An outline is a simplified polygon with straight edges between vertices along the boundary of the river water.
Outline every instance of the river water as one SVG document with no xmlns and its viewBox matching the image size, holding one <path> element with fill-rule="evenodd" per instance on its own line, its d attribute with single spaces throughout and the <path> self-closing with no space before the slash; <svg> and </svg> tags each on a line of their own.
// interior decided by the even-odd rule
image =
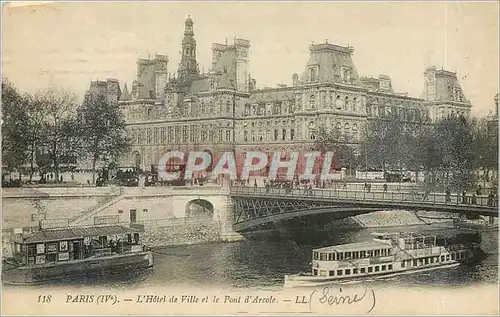
<svg viewBox="0 0 500 317">
<path fill-rule="evenodd" d="M 174 287 L 178 286 L 230 288 L 279 289 L 283 286 L 284 275 L 310 270 L 311 254 L 312 249 L 323 245 L 309 245 L 286 241 L 258 241 L 247 240 L 239 242 L 222 244 L 210 244 L 156 248 L 154 269 L 138 275 L 134 274 L 111 276 L 103 278 L 70 280 L 54 282 L 43 287 L 66 288 L 97 286 L 130 290 L 146 287 Z M 476 264 L 462 265 L 452 268 L 401 276 L 387 280 L 380 280 L 375 283 L 394 284 L 407 287 L 428 285 L 429 286 L 446 286 L 489 283 L 496 284 L 498 280 L 498 232 L 494 230 L 482 232 L 482 249 L 487 253 L 487 258 Z M 345 230 L 333 234 L 329 244 L 338 244 L 365 241 L 370 238 L 370 231 L 408 231 L 408 227 L 393 227 L 389 229 L 365 229 Z M 429 229 L 430 225 L 411 227 L 411 231 L 417 231 L 421 229 Z"/>
</svg>

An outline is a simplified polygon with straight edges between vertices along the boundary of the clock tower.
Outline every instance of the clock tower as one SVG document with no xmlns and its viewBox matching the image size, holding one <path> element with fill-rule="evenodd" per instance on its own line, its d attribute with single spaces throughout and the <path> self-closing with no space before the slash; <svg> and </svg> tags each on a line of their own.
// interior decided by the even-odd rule
<svg viewBox="0 0 500 317">
<path fill-rule="evenodd" d="M 179 64 L 178 73 L 178 77 L 179 81 L 184 82 L 189 82 L 199 74 L 198 65 L 196 59 L 196 41 L 194 37 L 193 24 L 192 20 L 189 15 L 185 22 L 185 26 L 184 37 L 182 41 L 182 45 L 181 60 Z"/>
</svg>

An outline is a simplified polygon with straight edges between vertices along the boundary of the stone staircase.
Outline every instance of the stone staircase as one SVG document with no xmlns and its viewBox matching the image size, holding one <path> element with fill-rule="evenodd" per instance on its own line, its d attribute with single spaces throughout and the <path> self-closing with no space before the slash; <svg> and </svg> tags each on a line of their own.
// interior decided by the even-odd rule
<svg viewBox="0 0 500 317">
<path fill-rule="evenodd" d="M 119 201 L 124 197 L 124 192 L 122 188 L 118 188 L 118 189 L 112 192 L 109 197 L 102 201 L 97 205 L 85 210 L 77 215 L 68 220 L 69 226 L 75 226 L 88 219 L 103 210 L 113 205 Z"/>
</svg>

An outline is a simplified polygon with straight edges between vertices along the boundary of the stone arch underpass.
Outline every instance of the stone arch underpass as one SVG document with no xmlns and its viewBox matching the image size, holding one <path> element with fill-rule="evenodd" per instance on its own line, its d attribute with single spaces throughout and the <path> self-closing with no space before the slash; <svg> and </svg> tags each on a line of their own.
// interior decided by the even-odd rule
<svg viewBox="0 0 500 317">
<path fill-rule="evenodd" d="M 188 217 L 209 218 L 213 218 L 215 209 L 212 203 L 206 199 L 202 199 L 198 198 L 199 199 L 194 199 L 189 201 L 186 205 L 185 213 L 187 218 Z"/>
<path fill-rule="evenodd" d="M 333 220 L 337 220 L 354 216 L 383 210 L 383 208 L 377 207 L 358 207 L 350 205 L 321 205 L 305 202 L 285 202 L 254 200 L 233 200 L 234 217 L 233 222 L 233 231 L 241 233 L 268 228 L 278 224 L 282 224 L 288 221 L 301 220 L 308 221 L 323 221 L 324 219 Z"/>
</svg>

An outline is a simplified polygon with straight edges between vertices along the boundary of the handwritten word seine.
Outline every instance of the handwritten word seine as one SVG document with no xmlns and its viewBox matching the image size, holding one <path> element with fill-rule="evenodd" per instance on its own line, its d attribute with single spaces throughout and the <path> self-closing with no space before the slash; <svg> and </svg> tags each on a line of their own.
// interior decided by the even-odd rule
<svg viewBox="0 0 500 317">
<path fill-rule="evenodd" d="M 376 300 L 375 293 L 373 289 L 367 290 L 369 289 L 365 286 L 363 294 L 353 293 L 347 293 L 340 287 L 336 291 L 328 286 L 325 286 L 322 291 L 314 290 L 311 293 L 309 297 L 309 302 L 304 296 L 300 299 L 298 295 L 295 303 L 308 304 L 311 311 L 316 304 L 332 306 L 351 305 L 358 305 L 362 302 L 369 302 L 370 307 L 365 313 L 370 313 L 374 308 L 376 304 Z"/>
</svg>

